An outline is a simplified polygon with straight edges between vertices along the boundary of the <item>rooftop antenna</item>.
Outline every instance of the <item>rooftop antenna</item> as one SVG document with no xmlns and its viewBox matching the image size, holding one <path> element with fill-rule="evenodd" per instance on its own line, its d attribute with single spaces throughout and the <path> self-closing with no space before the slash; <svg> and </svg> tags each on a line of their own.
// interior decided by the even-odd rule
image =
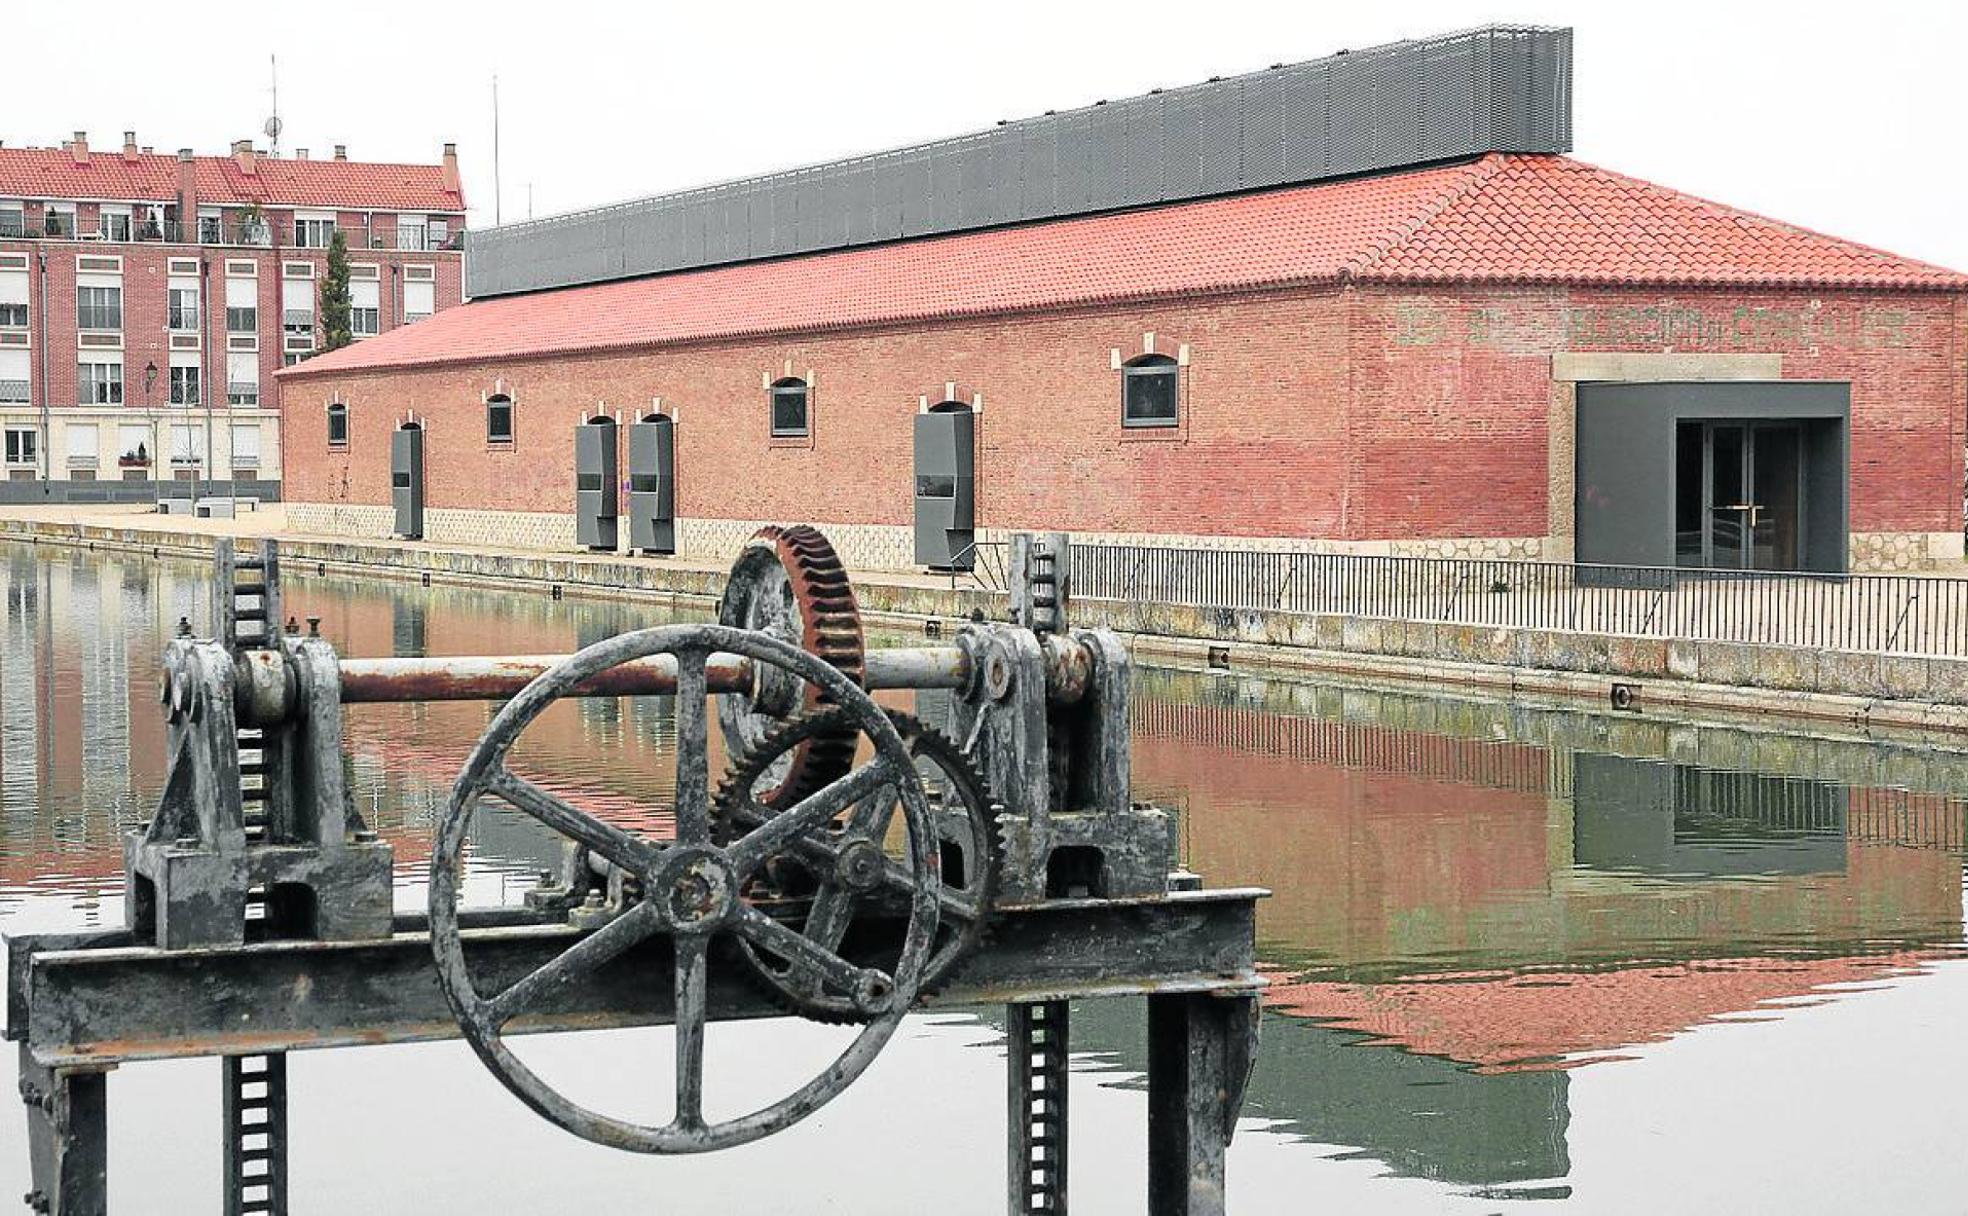
<svg viewBox="0 0 1968 1216">
<path fill-rule="evenodd" d="M 501 199 L 501 183 L 499 153 L 499 115 L 498 78 L 495 72 L 492 77 L 493 145 L 495 216 L 495 227 L 502 222 Z"/>
<path fill-rule="evenodd" d="M 271 155 L 276 158 L 279 156 L 279 139 L 283 126 L 278 110 L 277 55 L 270 55 L 271 88 L 272 100 L 272 112 L 263 129 L 271 144 Z"/>
</svg>

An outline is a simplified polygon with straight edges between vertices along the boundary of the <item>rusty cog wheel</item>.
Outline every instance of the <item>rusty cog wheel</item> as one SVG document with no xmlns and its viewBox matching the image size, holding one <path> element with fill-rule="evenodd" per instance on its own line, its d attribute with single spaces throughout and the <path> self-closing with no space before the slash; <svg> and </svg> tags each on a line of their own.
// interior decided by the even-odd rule
<svg viewBox="0 0 1968 1216">
<path fill-rule="evenodd" d="M 888 714 L 923 775 L 939 837 L 941 913 L 919 990 L 923 996 L 936 992 L 986 937 L 998 892 L 1003 852 L 996 811 L 984 778 L 955 742 L 913 716 L 889 709 Z M 736 838 L 782 810 L 765 802 L 759 791 L 775 761 L 811 738 L 848 734 L 850 755 L 859 735 L 844 710 L 828 707 L 790 720 L 732 763 L 712 802 L 712 839 Z M 815 935 L 815 909 L 841 893 L 836 878 L 852 845 L 852 830 L 838 821 L 798 840 L 756 883 L 748 896 L 805 916 L 803 932 Z M 765 993 L 787 1010 L 823 1022 L 846 1023 L 866 1020 L 848 995 L 804 987 L 781 961 L 739 942 L 739 954 Z M 890 860 L 883 883 L 850 899 L 853 903 L 890 911 L 905 906 L 910 889 L 907 876 Z M 837 927 L 846 949 L 879 952 L 882 948 L 856 938 L 852 907 Z"/>
<path fill-rule="evenodd" d="M 862 685 L 865 675 L 865 640 L 854 592 L 843 564 L 823 533 L 809 525 L 773 526 L 758 529 L 733 564 L 719 608 L 719 624 L 766 633 L 810 652 Z M 756 748 L 787 718 L 831 704 L 831 699 L 815 685 L 789 679 L 775 669 L 761 672 L 761 684 L 750 694 L 719 697 L 719 721 L 730 755 L 737 756 Z M 812 733 L 778 755 L 756 796 L 769 807 L 784 809 L 845 774 L 852 763 L 856 732 L 838 723 L 834 729 Z"/>
</svg>

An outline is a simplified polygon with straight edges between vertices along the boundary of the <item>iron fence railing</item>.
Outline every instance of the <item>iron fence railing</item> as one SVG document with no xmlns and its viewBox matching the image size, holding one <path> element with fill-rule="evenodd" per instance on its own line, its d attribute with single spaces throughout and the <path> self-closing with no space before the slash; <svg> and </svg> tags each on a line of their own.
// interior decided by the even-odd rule
<svg viewBox="0 0 1968 1216">
<path fill-rule="evenodd" d="M 1071 593 L 1077 597 L 1484 626 L 1530 628 L 1657 638 L 1767 644 L 1869 653 L 1968 656 L 1968 578 L 1872 574 L 1830 575 L 1594 565 L 1528 561 L 1196 549 L 1076 543 L 1071 548 Z"/>
</svg>

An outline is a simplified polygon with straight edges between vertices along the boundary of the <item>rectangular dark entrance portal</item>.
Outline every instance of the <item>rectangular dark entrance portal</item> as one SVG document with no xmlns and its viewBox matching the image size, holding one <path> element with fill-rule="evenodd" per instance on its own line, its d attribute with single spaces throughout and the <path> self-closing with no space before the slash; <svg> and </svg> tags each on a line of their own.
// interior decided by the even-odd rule
<svg viewBox="0 0 1968 1216">
<path fill-rule="evenodd" d="M 1581 383 L 1577 393 L 1575 552 L 1579 564 L 1651 568 L 1629 576 L 1647 584 L 1673 581 L 1675 569 L 1839 573 L 1847 570 L 1850 387 L 1847 383 L 1806 381 L 1720 381 L 1714 382 Z"/>
<path fill-rule="evenodd" d="M 1804 569 L 1805 486 L 1803 425 L 1795 422 L 1762 423 L 1683 421 L 1677 423 L 1676 513 L 1676 565 L 1711 569 L 1782 571 Z"/>
</svg>

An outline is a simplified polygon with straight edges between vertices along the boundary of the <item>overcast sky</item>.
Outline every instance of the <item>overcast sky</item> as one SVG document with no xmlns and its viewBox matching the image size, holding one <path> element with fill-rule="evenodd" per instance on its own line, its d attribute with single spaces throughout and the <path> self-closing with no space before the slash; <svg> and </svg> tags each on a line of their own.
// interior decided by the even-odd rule
<svg viewBox="0 0 1968 1216">
<path fill-rule="evenodd" d="M 1407 0 L 1397 4 L 1050 0 L 1046 3 L 658 3 L 393 4 L 70 5 L 16 3 L 0 31 L 9 48 L 0 136 L 9 146 L 55 144 L 79 128 L 106 147 L 134 126 L 141 144 L 213 152 L 260 130 L 270 111 L 268 54 L 277 52 L 283 154 L 304 146 L 320 157 L 339 141 L 357 158 L 434 161 L 444 140 L 459 143 L 473 225 L 489 224 L 494 214 L 491 78 L 500 78 L 502 214 L 512 220 L 962 133 L 994 122 L 1374 44 L 1503 20 L 1572 25 L 1576 31 L 1575 154 L 1592 162 L 1752 210 L 1958 268 L 1968 268 L 1964 156 L 1968 4 L 1876 0 L 1868 5 L 1719 0 L 1610 4 L 1515 0 Z"/>
</svg>

